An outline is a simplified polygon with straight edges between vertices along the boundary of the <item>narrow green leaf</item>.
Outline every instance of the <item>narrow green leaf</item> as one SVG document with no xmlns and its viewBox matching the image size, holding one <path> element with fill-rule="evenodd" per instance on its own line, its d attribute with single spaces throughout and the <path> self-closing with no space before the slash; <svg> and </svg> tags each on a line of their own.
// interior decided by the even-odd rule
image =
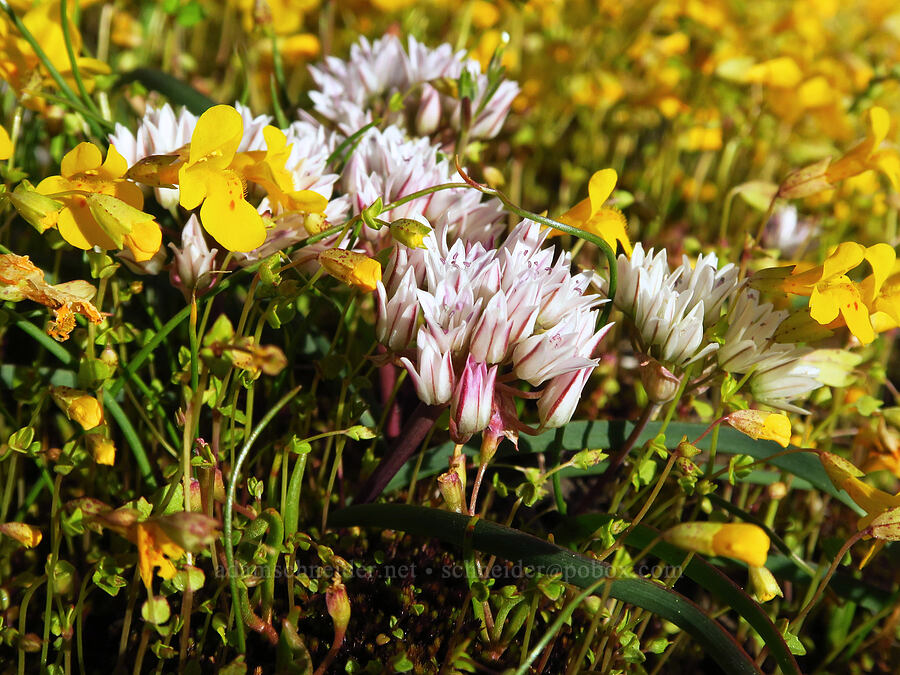
<svg viewBox="0 0 900 675">
<path fill-rule="evenodd" d="M 185 106 L 193 113 L 199 115 L 216 103 L 189 85 L 162 71 L 144 67 L 134 69 L 123 74 L 116 83 L 118 87 L 132 82 L 137 81 L 147 88 L 165 95 L 172 103 Z"/>
<path fill-rule="evenodd" d="M 586 449 L 600 449 L 613 452 L 623 444 L 634 425 L 629 422 L 615 420 L 611 421 L 587 421 L 571 422 L 564 427 L 561 434 L 556 429 L 534 436 L 520 438 L 518 454 L 550 452 L 557 441 L 564 451 L 576 452 Z M 838 491 L 831 482 L 817 457 L 813 453 L 798 452 L 777 457 L 766 463 L 802 479 L 794 486 L 799 487 L 811 486 L 836 498 L 859 514 L 859 508 L 844 491 Z M 785 450 L 773 441 L 752 439 L 732 428 L 719 428 L 718 455 L 745 454 L 762 461 Z M 420 478 L 445 470 L 453 447 L 453 443 L 446 443 L 427 452 L 419 472 Z M 708 425 L 700 423 L 671 423 L 666 430 L 666 446 L 673 450 L 684 435 L 690 440 L 700 436 Z M 412 472 L 412 463 L 408 463 L 394 477 L 384 490 L 388 492 L 408 485 Z M 637 441 L 637 446 L 657 436 L 661 426 L 661 422 L 650 422 Z M 563 477 L 602 472 L 605 466 L 602 462 L 582 473 L 572 468 L 562 472 Z M 702 450 L 709 450 L 711 436 L 707 436 L 695 445 Z M 477 448 L 464 447 L 464 453 L 477 456 Z M 505 444 L 500 446 L 500 452 L 515 457 L 516 452 L 503 450 Z M 758 474 L 747 477 L 756 482 Z M 498 457 L 502 461 L 503 454 Z"/>
</svg>

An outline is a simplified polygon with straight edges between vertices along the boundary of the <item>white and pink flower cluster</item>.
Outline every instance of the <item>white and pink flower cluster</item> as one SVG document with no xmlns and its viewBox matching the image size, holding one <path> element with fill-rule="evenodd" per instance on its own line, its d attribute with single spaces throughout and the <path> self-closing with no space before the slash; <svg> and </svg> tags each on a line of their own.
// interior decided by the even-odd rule
<svg viewBox="0 0 900 675">
<path fill-rule="evenodd" d="M 517 420 L 514 396 L 536 399 L 541 428 L 559 427 L 571 419 L 587 380 L 598 361 L 591 357 L 610 326 L 595 330 L 601 296 L 585 295 L 592 273 L 571 274 L 568 253 L 556 257 L 553 248 L 541 249 L 546 235 L 536 223 L 523 220 L 500 247 L 487 249 L 479 243 L 459 240 L 448 246 L 445 231 L 440 235 L 433 231 L 426 239 L 426 248 L 413 250 L 397 245 L 377 291 L 378 312 L 377 337 L 409 372 L 421 400 L 428 405 L 450 405 L 450 433 L 460 444 L 482 430 L 499 439 L 502 434 L 514 439 L 525 426 Z M 521 381 L 543 389 L 526 393 L 517 386 Z"/>
<path fill-rule="evenodd" d="M 327 57 L 323 64 L 309 68 L 319 90 L 310 92 L 315 111 L 330 121 L 344 134 L 349 136 L 377 118 L 384 124 L 394 124 L 417 136 L 438 136 L 452 142 L 464 130 L 472 140 L 494 138 L 503 126 L 513 100 L 519 92 L 519 86 L 514 82 L 500 79 L 493 82 L 475 59 L 465 59 L 465 51 L 455 51 L 448 43 L 432 49 L 409 36 L 406 50 L 395 35 L 386 35 L 370 43 L 364 36 L 351 48 L 349 60 Z M 471 84 L 471 99 L 463 102 L 460 89 L 465 88 L 464 79 Z M 401 106 L 392 105 L 392 99 L 402 95 Z"/>
<path fill-rule="evenodd" d="M 717 356 L 717 365 L 722 371 L 738 375 L 749 375 L 749 388 L 756 401 L 776 408 L 798 412 L 806 411 L 790 402 L 808 394 L 820 386 L 817 368 L 800 360 L 812 350 L 797 345 L 776 343 L 775 332 L 789 313 L 785 310 L 775 311 L 771 304 L 760 304 L 758 292 L 745 288 L 739 289 L 737 268 L 730 262 L 719 269 L 716 254 L 700 255 L 692 266 L 686 255 L 681 265 L 673 270 L 669 268 L 665 249 L 645 252 L 638 242 L 630 258 L 620 255 L 617 261 L 618 281 L 615 304 L 634 323 L 639 349 L 660 361 L 665 367 L 680 371 L 694 362 L 705 369 L 707 357 Z M 713 327 L 722 319 L 723 309 L 727 310 L 725 330 L 719 341 L 713 339 Z"/>
</svg>

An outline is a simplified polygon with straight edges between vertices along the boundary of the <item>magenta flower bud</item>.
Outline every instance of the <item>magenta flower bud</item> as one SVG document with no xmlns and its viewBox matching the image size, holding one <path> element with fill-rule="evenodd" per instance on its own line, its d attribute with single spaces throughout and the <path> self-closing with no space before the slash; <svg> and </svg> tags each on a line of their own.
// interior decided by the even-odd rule
<svg viewBox="0 0 900 675">
<path fill-rule="evenodd" d="M 451 403 L 450 434 L 456 443 L 465 443 L 472 435 L 485 429 L 491 420 L 494 385 L 498 368 L 496 365 L 489 369 L 485 363 L 475 361 L 470 354 L 467 358 L 465 367 L 456 386 Z"/>
<path fill-rule="evenodd" d="M 419 331 L 417 339 L 418 351 L 418 370 L 408 358 L 402 358 L 401 362 L 406 368 L 415 386 L 420 400 L 427 405 L 439 405 L 449 402 L 453 393 L 453 369 L 449 352 L 441 353 L 435 338 L 424 329 Z"/>
<path fill-rule="evenodd" d="M 187 301 L 195 294 L 199 296 L 211 289 L 217 279 L 216 275 L 212 274 L 218 249 L 210 250 L 204 238 L 197 215 L 192 215 L 183 228 L 181 238 L 182 248 L 178 249 L 173 243 L 168 244 L 175 254 L 170 267 L 170 279 L 172 284 L 181 290 Z"/>
<path fill-rule="evenodd" d="M 441 113 L 441 103 L 440 96 L 436 89 L 429 84 L 425 83 L 422 87 L 422 93 L 415 121 L 415 126 L 417 134 L 421 136 L 429 136 L 436 131 L 440 123 Z"/>
<path fill-rule="evenodd" d="M 575 411 L 585 385 L 594 367 L 587 367 L 558 376 L 549 381 L 537 403 L 538 411 L 542 429 L 561 427 L 570 421 Z"/>
<path fill-rule="evenodd" d="M 393 351 L 399 351 L 408 347 L 414 336 L 417 328 L 418 306 L 414 271 L 410 268 L 403 277 L 391 299 L 387 300 L 387 292 L 382 282 L 378 281 L 376 285 L 376 293 L 378 305 L 378 313 L 376 325 L 376 336 L 379 341 Z"/>
</svg>

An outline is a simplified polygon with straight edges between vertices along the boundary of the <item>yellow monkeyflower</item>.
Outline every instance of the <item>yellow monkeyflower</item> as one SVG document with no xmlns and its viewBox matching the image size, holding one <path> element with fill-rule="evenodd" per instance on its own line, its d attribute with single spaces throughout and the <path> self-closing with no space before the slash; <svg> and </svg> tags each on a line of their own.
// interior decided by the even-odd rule
<svg viewBox="0 0 900 675">
<path fill-rule="evenodd" d="M 617 246 L 617 242 L 621 243 L 626 255 L 631 256 L 632 246 L 626 231 L 627 222 L 625 217 L 618 209 L 603 206 L 612 193 L 617 181 L 617 174 L 614 169 L 605 169 L 594 173 L 589 182 L 589 197 L 577 204 L 558 218 L 560 222 L 592 233 L 602 238 L 615 250 Z"/>
<path fill-rule="evenodd" d="M 859 519 L 857 526 L 859 530 L 865 529 L 874 518 L 888 510 L 900 506 L 900 495 L 893 495 L 868 485 L 859 478 L 865 474 L 850 462 L 837 455 L 822 451 L 818 453 L 821 461 L 832 482 L 836 488 L 845 490 L 851 498 L 866 514 Z"/>
<path fill-rule="evenodd" d="M 871 169 L 880 170 L 889 178 L 895 191 L 900 191 L 900 157 L 896 150 L 889 148 L 883 149 L 879 148 L 889 132 L 891 123 L 888 111 L 878 105 L 868 110 L 866 117 L 867 125 L 867 136 L 843 156 L 829 165 L 825 172 L 826 179 L 833 184 Z"/>
<path fill-rule="evenodd" d="M 63 157 L 61 164 L 61 175 L 45 178 L 36 188 L 37 192 L 51 196 L 64 205 L 55 223 L 61 235 L 69 244 L 84 250 L 97 246 L 105 250 L 127 247 L 138 262 L 149 260 L 159 249 L 161 242 L 161 231 L 151 215 L 142 212 L 143 195 L 139 186 L 124 178 L 128 166 L 124 158 L 111 145 L 104 162 L 100 149 L 91 143 L 81 143 Z"/>
<path fill-rule="evenodd" d="M 809 297 L 810 316 L 821 325 L 830 324 L 840 316 L 854 335 L 864 344 L 874 341 L 875 333 L 869 315 L 869 308 L 863 299 L 860 284 L 853 282 L 846 274 L 866 260 L 873 268 L 871 288 L 873 293 L 878 293 L 894 263 L 895 253 L 888 244 L 878 244 L 867 248 L 855 242 L 842 242 L 822 264 L 805 270 L 799 265 L 783 280 L 782 287 L 786 292 Z"/>
<path fill-rule="evenodd" d="M 265 225 L 259 213 L 245 198 L 245 183 L 239 173 L 230 168 L 243 134 L 243 123 L 240 114 L 231 106 L 217 105 L 204 112 L 200 117 L 191 138 L 188 160 L 179 168 L 180 205 L 189 210 L 201 205 L 200 218 L 203 227 L 225 248 L 232 251 L 248 252 L 258 247 L 265 241 Z"/>
<path fill-rule="evenodd" d="M 86 443 L 91 454 L 97 464 L 112 466 L 115 464 L 116 447 L 113 441 L 107 437 L 106 432 L 102 430 L 101 431 L 87 434 L 85 435 Z"/>
<path fill-rule="evenodd" d="M 749 571 L 749 578 L 753 596 L 758 602 L 763 603 L 767 602 L 777 597 L 783 597 L 783 592 L 771 571 L 764 567 L 750 566 Z"/>
</svg>

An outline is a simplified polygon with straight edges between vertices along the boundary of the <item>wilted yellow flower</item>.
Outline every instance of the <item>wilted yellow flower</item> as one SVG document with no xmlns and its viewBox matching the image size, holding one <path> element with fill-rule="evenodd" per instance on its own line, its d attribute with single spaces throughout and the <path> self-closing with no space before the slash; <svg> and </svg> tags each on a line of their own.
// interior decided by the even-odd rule
<svg viewBox="0 0 900 675">
<path fill-rule="evenodd" d="M 25 523 L 13 522 L 0 523 L 0 533 L 16 540 L 27 548 L 33 548 L 37 546 L 42 539 L 42 534 L 39 529 Z"/>
<path fill-rule="evenodd" d="M 164 579 L 170 579 L 174 576 L 176 571 L 172 561 L 181 557 L 185 553 L 184 549 L 173 542 L 157 523 L 149 521 L 136 524 L 136 542 L 138 549 L 140 574 L 149 594 L 152 595 L 152 582 L 154 569 L 158 568 L 160 577 Z"/>
<path fill-rule="evenodd" d="M 88 448 L 94 460 L 97 464 L 111 466 L 115 465 L 116 448 L 114 442 L 107 436 L 106 432 L 102 430 L 98 432 L 86 434 L 85 438 L 87 443 Z"/>
<path fill-rule="evenodd" d="M 54 386 L 49 388 L 52 398 L 69 419 L 80 424 L 86 431 L 100 425 L 103 420 L 103 412 L 99 402 L 96 398 L 85 391 L 63 386 Z"/>
<path fill-rule="evenodd" d="M 367 292 L 371 292 L 375 290 L 377 283 L 382 277 L 382 271 L 380 263 L 364 254 L 353 251 L 335 248 L 324 251 L 319 255 L 319 261 L 325 271 L 345 283 L 356 287 Z"/>
<path fill-rule="evenodd" d="M 560 222 L 592 233 L 602 238 L 615 250 L 617 246 L 617 242 L 621 243 L 626 255 L 631 256 L 632 246 L 626 231 L 627 222 L 624 215 L 617 209 L 603 205 L 612 193 L 617 181 L 617 174 L 614 169 L 605 169 L 594 173 L 589 182 L 589 197 L 576 205 L 558 218 Z"/>
<path fill-rule="evenodd" d="M 24 299 L 28 299 L 44 305 L 56 311 L 55 321 L 50 323 L 47 330 L 48 334 L 60 341 L 66 340 L 75 326 L 75 314 L 81 314 L 93 323 L 100 323 L 103 317 L 91 301 L 95 294 L 95 288 L 88 281 L 76 280 L 54 285 L 47 284 L 44 279 L 44 272 L 31 263 L 28 257 L 11 254 L 1 254 L 0 259 L 0 298 L 14 302 Z"/>
<path fill-rule="evenodd" d="M 819 457 L 835 488 L 845 490 L 851 498 L 866 514 L 857 521 L 857 529 L 861 531 L 867 528 L 880 517 L 891 512 L 900 507 L 900 494 L 893 495 L 868 485 L 859 478 L 865 474 L 850 462 L 839 456 L 820 450 Z M 860 565 L 864 567 L 884 545 L 884 541 L 876 541 L 866 554 Z M 893 523 L 884 523 L 885 529 L 893 529 Z M 891 537 L 878 537 L 884 539 Z"/>
<path fill-rule="evenodd" d="M 749 578 L 753 596 L 756 601 L 762 603 L 768 602 L 776 597 L 783 597 L 783 592 L 773 574 L 768 568 L 761 566 L 749 566 Z"/>
<path fill-rule="evenodd" d="M 663 540 L 685 549 L 708 555 L 717 555 L 729 557 L 744 561 L 750 566 L 761 567 L 765 565 L 770 544 L 769 537 L 764 530 L 756 525 L 745 523 L 688 522 L 674 526 L 662 534 Z"/>
<path fill-rule="evenodd" d="M 37 191 L 63 203 L 63 208 L 59 213 L 56 225 L 63 238 L 73 246 L 86 250 L 96 245 L 105 250 L 127 247 L 138 262 L 149 260 L 158 250 L 161 244 L 161 231 L 152 216 L 142 212 L 143 194 L 136 184 L 123 178 L 128 168 L 125 159 L 111 145 L 104 162 L 99 147 L 89 143 L 81 143 L 63 157 L 60 175 L 46 178 L 36 187 Z"/>
<path fill-rule="evenodd" d="M 785 448 L 790 443 L 791 433 L 791 424 L 789 419 L 785 414 L 767 412 L 758 410 L 738 410 L 727 415 L 724 421 L 731 426 L 754 439 L 773 440 Z"/>
<path fill-rule="evenodd" d="M 854 502 L 865 511 L 866 515 L 860 518 L 857 524 L 859 530 L 865 529 L 875 517 L 886 511 L 900 506 L 900 495 L 892 495 L 869 485 L 860 479 L 864 474 L 850 462 L 839 456 L 825 451 L 819 451 L 819 457 L 832 482 L 836 488 L 845 490 Z"/>
</svg>

